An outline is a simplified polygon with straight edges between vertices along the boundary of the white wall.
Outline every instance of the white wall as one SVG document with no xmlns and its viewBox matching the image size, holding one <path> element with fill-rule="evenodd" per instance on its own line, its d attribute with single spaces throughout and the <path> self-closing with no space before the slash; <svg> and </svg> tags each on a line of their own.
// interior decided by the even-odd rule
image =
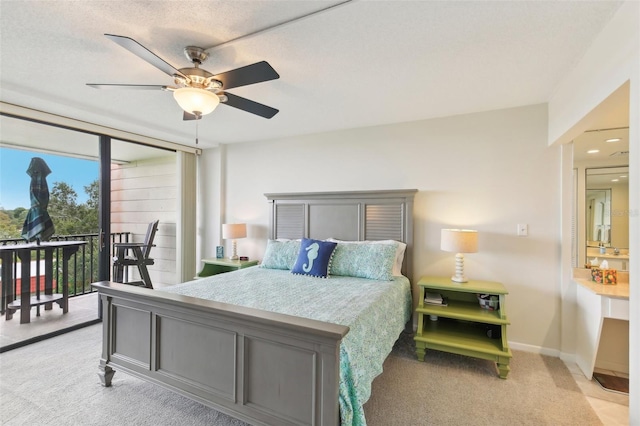
<svg viewBox="0 0 640 426">
<path fill-rule="evenodd" d="M 511 109 L 392 125 L 342 131 L 271 141 L 226 145 L 226 171 L 220 179 L 211 174 L 206 182 L 212 193 L 223 193 L 225 220 L 248 222 L 248 238 L 238 241 L 239 254 L 261 259 L 266 244 L 268 221 L 268 205 L 264 193 L 287 192 L 390 189 L 419 189 L 415 201 L 415 240 L 414 277 L 429 274 L 450 275 L 454 268 L 454 256 L 439 250 L 441 228 L 455 226 L 475 228 L 480 231 L 479 252 L 465 256 L 465 271 L 471 278 L 502 281 L 509 291 L 508 314 L 512 323 L 508 340 L 556 354 L 560 346 L 559 247 L 560 149 L 547 146 L 547 110 L 544 104 Z M 215 150 L 207 150 L 202 159 L 205 170 L 219 167 L 220 154 Z M 204 240 L 218 241 L 219 224 L 209 221 Z M 530 237 L 516 237 L 517 223 L 529 224 Z M 205 245 L 204 255 L 213 256 L 213 244 Z M 217 206 L 208 205 L 213 218 Z"/>
<path fill-rule="evenodd" d="M 148 267 L 150 277 L 155 287 L 177 283 L 176 272 L 176 200 L 177 191 L 176 182 L 176 164 L 175 155 L 165 157 L 134 162 L 123 165 L 112 165 L 111 194 L 111 232 L 132 232 L 131 242 L 143 242 L 150 222 L 160 220 L 150 257 L 154 259 L 155 264 Z M 129 280 L 139 280 L 139 275 L 136 267 L 129 267 Z"/>
<path fill-rule="evenodd" d="M 226 223 L 224 215 L 225 199 L 224 195 L 225 169 L 224 159 L 226 155 L 226 144 L 218 148 L 204 150 L 198 158 L 198 176 L 197 180 L 198 184 L 197 201 L 198 199 L 197 224 L 196 260 L 198 271 L 203 267 L 200 260 L 204 258 L 215 257 L 215 246 L 222 245 L 221 234 L 221 224 Z"/>
<path fill-rule="evenodd" d="M 626 1 L 587 51 L 583 58 L 559 85 L 549 104 L 549 144 L 556 144 L 569 142 L 593 125 L 597 115 L 597 106 L 623 84 L 630 81 L 629 162 L 629 202 L 630 284 L 631 288 L 630 303 L 629 350 L 630 396 L 629 425 L 640 424 L 640 345 L 640 255 L 640 169 L 640 124 L 637 119 L 640 115 L 640 1 Z M 563 309 L 563 341 L 569 341 L 575 325 L 569 316 L 573 312 L 571 292 L 576 290 L 570 285 L 570 238 L 563 232 L 562 265 L 562 284 L 564 300 Z M 562 222 L 570 221 L 571 211 L 570 203 L 564 202 L 562 209 Z M 563 200 L 571 199 L 570 185 L 563 184 Z M 571 173 L 563 161 L 562 182 L 570 178 Z M 571 352 L 572 347 L 562 348 Z"/>
</svg>

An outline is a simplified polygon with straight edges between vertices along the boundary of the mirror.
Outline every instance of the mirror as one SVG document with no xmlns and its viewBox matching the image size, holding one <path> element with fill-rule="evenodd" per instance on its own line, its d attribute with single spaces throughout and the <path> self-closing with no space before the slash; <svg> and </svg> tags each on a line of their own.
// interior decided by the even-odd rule
<svg viewBox="0 0 640 426">
<path fill-rule="evenodd" d="M 610 231 L 611 231 L 611 189 L 588 189 L 589 185 L 587 182 L 587 187 L 585 200 L 586 212 L 586 232 L 587 246 L 606 246 L 610 245 L 611 239 Z"/>
<path fill-rule="evenodd" d="M 580 266 L 596 257 L 600 260 L 607 259 L 611 266 L 619 270 L 628 270 L 629 224 L 628 143 L 628 128 L 623 128 L 600 130 L 586 132 L 573 141 L 576 205 L 574 220 L 576 229 L 574 265 Z"/>
<path fill-rule="evenodd" d="M 629 222 L 628 218 L 629 200 L 628 167 L 606 167 L 608 168 L 586 169 L 586 186 L 585 205 L 586 221 L 586 246 L 591 247 L 597 247 L 601 245 L 612 248 L 627 249 L 629 245 Z"/>
</svg>

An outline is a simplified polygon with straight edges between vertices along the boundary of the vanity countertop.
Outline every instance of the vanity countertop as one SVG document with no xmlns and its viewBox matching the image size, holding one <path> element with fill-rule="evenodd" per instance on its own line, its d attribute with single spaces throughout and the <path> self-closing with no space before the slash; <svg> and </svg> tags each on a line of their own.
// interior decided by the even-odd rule
<svg viewBox="0 0 640 426">
<path fill-rule="evenodd" d="M 599 295 L 614 298 L 624 299 L 629 300 L 629 283 L 620 283 L 613 285 L 607 285 L 594 282 L 590 280 L 579 278 L 572 278 L 575 282 L 584 287 Z"/>
<path fill-rule="evenodd" d="M 610 253 L 601 254 L 599 253 L 591 253 L 586 256 L 591 257 L 593 257 L 609 259 L 614 259 L 629 260 L 629 255 L 627 254 L 621 254 L 617 255 Z"/>
<path fill-rule="evenodd" d="M 628 273 L 618 271 L 618 283 L 614 285 L 597 283 L 591 280 L 590 275 L 591 271 L 589 269 L 581 268 L 574 268 L 573 277 L 573 281 L 595 293 L 595 294 L 608 297 L 628 300 L 630 288 L 628 280 Z"/>
<path fill-rule="evenodd" d="M 612 253 L 610 248 L 607 253 L 601 254 L 597 248 L 587 248 L 587 257 L 591 258 L 594 257 L 608 259 L 614 259 L 629 260 L 628 252 L 623 254 L 623 253 L 616 255 Z"/>
</svg>

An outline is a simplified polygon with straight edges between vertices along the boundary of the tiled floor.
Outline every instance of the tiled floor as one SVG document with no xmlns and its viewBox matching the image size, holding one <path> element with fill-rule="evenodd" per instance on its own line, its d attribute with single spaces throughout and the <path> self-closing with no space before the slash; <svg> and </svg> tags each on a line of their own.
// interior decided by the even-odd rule
<svg viewBox="0 0 640 426">
<path fill-rule="evenodd" d="M 578 364 L 565 362 L 572 374 L 574 379 L 598 416 L 605 426 L 625 426 L 629 425 L 629 395 L 607 390 L 601 387 L 599 383 L 594 379 L 588 380 L 577 365 Z M 597 369 L 596 370 L 607 374 L 627 377 L 629 376 L 622 373 Z"/>
<path fill-rule="evenodd" d="M 98 298 L 96 293 L 87 295 L 69 298 L 69 312 L 64 316 L 57 304 L 51 311 L 41 311 L 41 317 L 36 317 L 36 308 L 31 309 L 31 324 L 20 324 L 19 311 L 14 315 L 12 320 L 6 321 L 4 317 L 0 317 L 0 346 L 3 346 L 40 335 L 95 319 L 98 315 Z M 595 379 L 588 381 L 576 363 L 566 363 L 580 389 L 605 426 L 628 426 L 629 400 L 628 395 L 604 390 Z M 605 373 L 624 376 L 620 373 L 601 371 Z"/>
<path fill-rule="evenodd" d="M 54 303 L 51 310 L 45 311 L 42 306 L 38 317 L 36 307 L 31 308 L 31 322 L 26 324 L 20 324 L 20 310 L 16 311 L 11 320 L 6 320 L 4 315 L 0 317 L 0 348 L 5 346 L 21 341 L 39 336 L 82 323 L 93 320 L 98 319 L 98 296 L 97 293 L 95 293 L 69 298 L 69 308 L 67 314 L 63 314 L 61 309 L 58 304 Z"/>
</svg>

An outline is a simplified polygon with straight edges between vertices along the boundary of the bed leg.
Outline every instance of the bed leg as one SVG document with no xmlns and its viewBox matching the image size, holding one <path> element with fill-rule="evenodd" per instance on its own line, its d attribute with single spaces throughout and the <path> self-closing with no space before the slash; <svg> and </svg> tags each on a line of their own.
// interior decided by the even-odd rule
<svg viewBox="0 0 640 426">
<path fill-rule="evenodd" d="M 111 385 L 112 378 L 115 372 L 112 368 L 104 363 L 104 361 L 100 361 L 98 375 L 100 379 L 103 386 L 106 387 L 112 386 Z"/>
</svg>

